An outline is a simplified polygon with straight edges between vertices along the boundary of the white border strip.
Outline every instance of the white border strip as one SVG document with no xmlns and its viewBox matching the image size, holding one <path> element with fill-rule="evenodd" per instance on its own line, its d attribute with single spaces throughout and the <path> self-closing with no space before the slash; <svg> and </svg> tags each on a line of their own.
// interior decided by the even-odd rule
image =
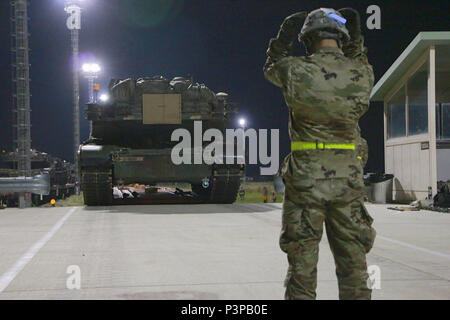
<svg viewBox="0 0 450 320">
<path fill-rule="evenodd" d="M 52 238 L 65 222 L 78 208 L 72 208 L 64 217 L 59 220 L 47 234 L 30 248 L 25 254 L 21 256 L 9 270 L 0 277 L 0 294 L 4 291 L 15 278 L 25 267 L 48 241 Z"/>
<path fill-rule="evenodd" d="M 430 250 L 423 248 L 407 243 L 392 239 L 377 235 L 376 239 L 377 238 L 393 243 L 420 251 L 433 255 L 445 258 L 450 259 L 450 255 Z"/>
</svg>

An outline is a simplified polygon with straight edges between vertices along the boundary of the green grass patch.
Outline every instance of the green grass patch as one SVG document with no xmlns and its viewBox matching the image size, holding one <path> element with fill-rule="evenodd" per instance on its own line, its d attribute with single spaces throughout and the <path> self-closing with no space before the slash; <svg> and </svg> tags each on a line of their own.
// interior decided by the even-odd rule
<svg viewBox="0 0 450 320">
<path fill-rule="evenodd" d="M 247 182 L 243 184 L 243 185 L 246 192 L 244 200 L 240 200 L 239 194 L 236 203 L 264 203 L 263 198 L 263 188 L 266 187 L 268 191 L 268 203 L 274 203 L 272 195 L 273 191 L 274 193 L 274 188 L 273 183 L 263 182 Z M 283 194 L 277 194 L 275 203 L 283 203 Z"/>
<path fill-rule="evenodd" d="M 244 200 L 240 199 L 239 194 L 236 203 L 246 204 L 255 203 L 264 203 L 263 198 L 263 188 L 266 187 L 269 195 L 268 199 L 268 203 L 274 203 L 273 200 L 272 193 L 274 190 L 273 183 L 247 182 L 243 184 L 246 192 Z M 84 206 L 83 194 L 81 192 L 80 195 L 74 195 L 70 197 L 63 200 L 57 200 L 55 207 L 75 207 Z M 184 189 L 190 189 L 190 185 L 163 185 L 166 187 L 176 187 Z M 283 203 L 283 194 L 277 194 L 276 199 L 276 203 Z M 51 204 L 46 204 L 41 207 L 51 207 Z"/>
<path fill-rule="evenodd" d="M 73 195 L 63 200 L 59 200 L 57 201 L 55 206 L 58 207 L 75 207 L 84 206 L 83 194 L 82 193 L 79 195 Z M 51 207 L 51 205 L 50 204 L 46 204 L 41 207 Z"/>
</svg>

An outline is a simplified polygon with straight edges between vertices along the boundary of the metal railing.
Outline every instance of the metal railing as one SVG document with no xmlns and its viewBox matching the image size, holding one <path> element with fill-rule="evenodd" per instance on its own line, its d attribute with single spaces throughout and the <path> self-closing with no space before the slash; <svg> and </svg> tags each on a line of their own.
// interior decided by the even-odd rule
<svg viewBox="0 0 450 320">
<path fill-rule="evenodd" d="M 50 183 L 50 176 L 47 172 L 42 174 L 34 177 L 24 177 L 4 178 L 0 178 L 0 193 L 32 193 L 42 195 L 49 195 L 51 190 Z"/>
</svg>

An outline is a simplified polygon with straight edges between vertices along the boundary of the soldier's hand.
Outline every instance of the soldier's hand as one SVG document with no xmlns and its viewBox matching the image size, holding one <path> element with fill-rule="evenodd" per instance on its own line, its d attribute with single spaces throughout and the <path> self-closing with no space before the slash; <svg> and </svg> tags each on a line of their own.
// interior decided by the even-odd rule
<svg viewBox="0 0 450 320">
<path fill-rule="evenodd" d="M 270 40 L 269 47 L 267 54 L 269 58 L 264 69 L 267 70 L 269 66 L 278 60 L 283 57 L 289 56 L 292 50 L 293 45 L 305 21 L 307 16 L 307 12 L 298 12 L 286 18 L 281 26 L 276 38 Z"/>
<path fill-rule="evenodd" d="M 307 12 L 298 12 L 296 13 L 291 15 L 286 18 L 283 23 L 280 29 L 279 38 L 283 41 L 293 41 L 297 36 L 299 34 L 308 14 Z"/>
<path fill-rule="evenodd" d="M 298 12 L 289 16 L 286 18 L 284 23 L 289 23 L 298 26 L 303 26 L 305 20 L 308 15 L 308 13 L 304 11 L 300 12 Z"/>
<path fill-rule="evenodd" d="M 345 8 L 338 10 L 347 21 L 346 26 L 349 32 L 350 36 L 352 40 L 358 39 L 361 35 L 361 23 L 360 14 L 355 10 L 351 8 Z"/>
</svg>

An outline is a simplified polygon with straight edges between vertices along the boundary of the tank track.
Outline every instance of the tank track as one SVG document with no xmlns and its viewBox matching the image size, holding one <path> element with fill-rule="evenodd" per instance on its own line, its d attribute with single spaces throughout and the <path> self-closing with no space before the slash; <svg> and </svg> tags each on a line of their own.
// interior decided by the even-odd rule
<svg viewBox="0 0 450 320">
<path fill-rule="evenodd" d="M 90 206 L 107 206 L 112 205 L 113 200 L 112 179 L 112 170 L 82 170 L 81 174 L 83 194 L 84 200 L 85 205 Z"/>
<path fill-rule="evenodd" d="M 210 186 L 206 189 L 199 185 L 192 185 L 193 192 L 200 196 L 204 201 L 208 203 L 221 204 L 231 204 L 236 201 L 241 183 L 241 177 L 240 170 L 232 167 L 223 169 L 215 170 L 212 178 L 211 176 Z"/>
</svg>

